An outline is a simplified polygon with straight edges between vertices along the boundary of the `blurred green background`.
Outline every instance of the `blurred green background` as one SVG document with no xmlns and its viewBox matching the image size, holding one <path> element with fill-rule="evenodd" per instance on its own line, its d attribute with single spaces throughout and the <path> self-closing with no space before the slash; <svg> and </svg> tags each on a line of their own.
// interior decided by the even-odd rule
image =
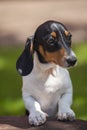
<svg viewBox="0 0 87 130">
<path fill-rule="evenodd" d="M 17 73 L 16 68 L 16 62 L 18 57 L 21 53 L 23 51 L 24 45 L 25 42 L 27 37 L 33 34 L 37 27 L 39 25 L 45 21 L 51 19 L 59 21 L 64 23 L 68 27 L 71 32 L 73 36 L 73 45 L 72 47 L 76 54 L 78 59 L 78 63 L 76 67 L 69 69 L 73 85 L 74 92 L 73 97 L 74 98 L 72 108 L 74 109 L 77 118 L 87 120 L 87 75 L 86 77 L 87 71 L 87 18 L 85 14 L 87 10 L 87 1 L 85 0 L 77 0 L 73 1 L 73 0 L 68 1 L 68 0 L 64 1 L 66 0 L 57 1 L 59 0 L 51 1 L 49 3 L 49 0 L 45 1 L 41 1 L 37 0 L 36 1 L 30 0 L 31 1 L 26 0 L 26 1 L 22 0 L 18 1 L 12 0 L 13 1 L 6 0 L 8 1 L 0 1 L 0 116 L 9 115 L 24 115 L 25 113 L 25 108 L 22 99 L 22 94 L 21 90 L 22 86 L 22 81 L 21 76 Z M 77 9 L 80 8 L 80 10 Z"/>
</svg>

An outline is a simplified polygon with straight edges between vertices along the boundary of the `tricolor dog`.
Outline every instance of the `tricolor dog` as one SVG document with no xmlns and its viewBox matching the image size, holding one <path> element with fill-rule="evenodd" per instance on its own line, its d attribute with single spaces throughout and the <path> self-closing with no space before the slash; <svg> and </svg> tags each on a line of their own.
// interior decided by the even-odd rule
<svg viewBox="0 0 87 130">
<path fill-rule="evenodd" d="M 28 38 L 23 52 L 17 61 L 16 67 L 18 71 L 21 75 L 23 80 L 22 93 L 24 103 L 26 108 L 29 112 L 29 123 L 36 126 L 40 125 L 46 122 L 46 117 L 49 116 L 49 117 L 56 116 L 58 120 L 71 120 L 71 121 L 75 119 L 75 114 L 71 108 L 70 109 L 72 102 L 72 95 L 73 91 L 72 89 L 72 85 L 69 74 L 67 70 L 67 68 L 71 67 L 75 65 L 77 61 L 77 59 L 74 53 L 71 48 L 71 39 L 72 35 L 71 34 L 63 24 L 55 21 L 47 21 L 39 26 L 36 31 L 33 37 Z"/>
</svg>

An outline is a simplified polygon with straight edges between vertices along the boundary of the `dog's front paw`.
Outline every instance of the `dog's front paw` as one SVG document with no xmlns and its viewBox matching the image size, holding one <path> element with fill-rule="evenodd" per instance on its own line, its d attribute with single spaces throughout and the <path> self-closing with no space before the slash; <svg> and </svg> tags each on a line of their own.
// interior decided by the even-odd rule
<svg viewBox="0 0 87 130">
<path fill-rule="evenodd" d="M 32 113 L 30 113 L 29 118 L 29 122 L 31 125 L 38 126 L 45 123 L 46 121 L 47 114 L 41 111 L 36 111 Z"/>
<path fill-rule="evenodd" d="M 71 109 L 67 109 L 69 110 L 63 111 L 59 110 L 58 115 L 58 120 L 63 120 L 63 121 L 67 120 L 71 121 L 75 120 L 75 114 Z"/>
</svg>

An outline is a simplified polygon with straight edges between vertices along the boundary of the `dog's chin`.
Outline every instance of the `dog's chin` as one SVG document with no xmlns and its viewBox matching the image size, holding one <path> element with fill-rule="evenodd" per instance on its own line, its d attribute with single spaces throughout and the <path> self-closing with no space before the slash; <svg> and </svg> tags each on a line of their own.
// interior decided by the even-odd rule
<svg viewBox="0 0 87 130">
<path fill-rule="evenodd" d="M 54 61 L 50 62 L 51 64 L 60 66 L 61 67 L 67 69 L 71 68 L 77 65 L 77 61 L 76 63 L 72 65 L 67 63 L 67 61 L 65 60 L 60 61 L 62 62 L 58 62 Z"/>
<path fill-rule="evenodd" d="M 68 64 L 66 61 L 61 67 L 68 69 L 76 66 L 77 64 L 76 62 L 74 65 Z"/>
<path fill-rule="evenodd" d="M 74 65 L 69 64 L 65 61 L 63 62 L 62 62 L 59 64 L 60 63 L 56 64 L 60 66 L 60 67 L 68 69 L 73 67 L 77 65 L 77 61 Z"/>
</svg>

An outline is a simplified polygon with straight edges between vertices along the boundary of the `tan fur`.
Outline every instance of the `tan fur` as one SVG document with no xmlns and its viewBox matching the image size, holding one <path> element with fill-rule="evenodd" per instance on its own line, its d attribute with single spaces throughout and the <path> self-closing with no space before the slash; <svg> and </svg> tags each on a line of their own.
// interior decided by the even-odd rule
<svg viewBox="0 0 87 130">
<path fill-rule="evenodd" d="M 65 34 L 67 37 L 69 33 L 66 29 L 65 32 Z"/>
<path fill-rule="evenodd" d="M 52 32 L 51 35 L 52 36 L 56 38 L 57 36 L 56 32 Z"/>
<path fill-rule="evenodd" d="M 45 57 L 45 53 L 42 46 L 40 44 L 39 47 L 39 51 L 42 56 Z"/>
<path fill-rule="evenodd" d="M 31 43 L 30 50 L 31 55 L 34 51 L 33 47 L 33 43 Z"/>
<path fill-rule="evenodd" d="M 65 49 L 63 48 L 59 50 L 54 52 L 50 52 L 44 51 L 42 46 L 39 46 L 39 51 L 44 58 L 47 62 L 52 62 L 60 65 L 64 65 L 62 64 L 62 60 L 65 55 Z"/>
</svg>

